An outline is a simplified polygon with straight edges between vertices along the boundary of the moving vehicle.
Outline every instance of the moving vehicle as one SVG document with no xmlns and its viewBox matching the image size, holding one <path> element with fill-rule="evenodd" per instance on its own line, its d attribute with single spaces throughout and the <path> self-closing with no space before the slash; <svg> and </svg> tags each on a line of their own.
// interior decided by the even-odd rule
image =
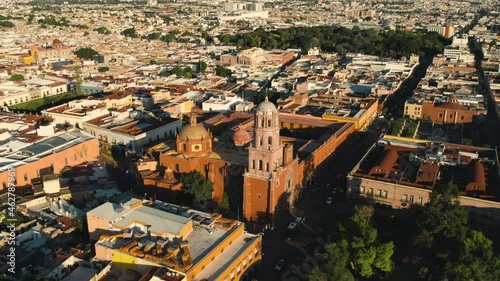
<svg viewBox="0 0 500 281">
<path fill-rule="evenodd" d="M 326 203 L 330 205 L 331 204 L 332 204 L 333 199 L 331 198 L 333 197 L 328 197 L 326 201 Z"/>
</svg>

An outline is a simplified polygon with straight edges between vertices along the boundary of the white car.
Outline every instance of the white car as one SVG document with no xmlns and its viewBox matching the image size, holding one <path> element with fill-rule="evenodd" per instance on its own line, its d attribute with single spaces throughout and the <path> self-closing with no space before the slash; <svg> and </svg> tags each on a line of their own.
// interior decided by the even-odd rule
<svg viewBox="0 0 500 281">
<path fill-rule="evenodd" d="M 337 193 L 337 189 L 335 188 L 333 188 L 332 193 L 332 194 L 336 194 Z"/>
<path fill-rule="evenodd" d="M 297 227 L 298 226 L 296 222 L 291 222 L 288 227 L 289 230 L 295 230 Z"/>
<path fill-rule="evenodd" d="M 328 197 L 326 201 L 326 203 L 330 205 L 331 204 L 332 204 L 333 199 L 331 198 L 333 197 Z"/>
</svg>

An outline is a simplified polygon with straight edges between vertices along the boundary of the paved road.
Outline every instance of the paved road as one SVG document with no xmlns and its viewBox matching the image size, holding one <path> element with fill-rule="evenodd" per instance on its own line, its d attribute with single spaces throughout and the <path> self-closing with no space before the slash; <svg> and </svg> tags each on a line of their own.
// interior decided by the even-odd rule
<svg viewBox="0 0 500 281">
<path fill-rule="evenodd" d="M 333 187 L 344 184 L 346 174 L 356 165 L 366 152 L 378 139 L 386 124 L 384 120 L 378 120 L 364 133 L 357 133 L 350 136 L 317 170 L 316 182 L 317 190 L 306 190 L 301 196 L 290 213 L 285 213 L 278 217 L 272 230 L 265 231 L 263 243 L 263 261 L 258 274 L 253 277 L 260 281 L 295 280 L 307 280 L 307 274 L 317 263 L 323 261 L 320 256 L 315 255 L 316 251 L 321 249 L 324 244 L 334 240 L 337 222 L 350 215 L 352 211 L 352 205 L 345 202 L 343 193 L 332 194 Z M 292 236 L 287 230 L 287 225 L 294 220 L 298 215 L 306 218 L 304 222 Z M 285 266 L 279 271 L 274 268 L 280 259 L 285 259 Z M 333 197 L 332 205 L 326 203 L 327 197 Z M 341 179 L 336 178 L 338 174 L 342 175 Z"/>
</svg>

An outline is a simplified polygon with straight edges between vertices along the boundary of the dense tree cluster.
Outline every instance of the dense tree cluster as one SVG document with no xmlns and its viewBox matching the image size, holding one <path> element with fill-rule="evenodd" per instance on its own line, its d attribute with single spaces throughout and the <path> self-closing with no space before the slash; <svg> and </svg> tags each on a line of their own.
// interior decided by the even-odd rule
<svg viewBox="0 0 500 281">
<path fill-rule="evenodd" d="M 142 37 L 143 39 L 154 40 L 160 40 L 168 43 L 176 40 L 176 36 L 180 33 L 179 32 L 178 30 L 172 30 L 167 33 L 168 34 L 163 35 L 162 36 L 160 32 L 154 32 L 150 34 L 146 35 Z"/>
<path fill-rule="evenodd" d="M 468 227 L 468 217 L 467 210 L 459 204 L 459 191 L 456 185 L 450 183 L 437 186 L 431 193 L 430 199 L 418 221 L 421 232 L 418 238 L 418 245 L 423 247 L 425 252 L 419 274 L 419 279 L 431 281 L 438 280 L 450 280 L 465 281 L 469 280 L 484 281 L 491 281 L 498 280 L 500 273 L 500 257 L 494 255 L 492 241 L 486 237 L 481 231 L 473 230 Z"/>
<path fill-rule="evenodd" d="M 102 26 L 96 29 L 93 30 L 96 31 L 100 34 L 102 34 L 107 35 L 111 33 L 111 31 L 109 31 L 106 27 Z"/>
<path fill-rule="evenodd" d="M 192 171 L 188 173 L 182 173 L 179 180 L 182 184 L 182 193 L 192 196 L 195 204 L 201 204 L 205 203 L 212 198 L 213 187 L 213 183 L 209 180 L 205 179 L 200 172 L 196 171 Z"/>
<path fill-rule="evenodd" d="M 175 21 L 174 19 L 168 16 L 162 16 L 162 18 L 167 25 L 171 24 L 170 23 Z"/>
<path fill-rule="evenodd" d="M 394 31 L 367 29 L 361 29 L 357 27 L 350 29 L 344 27 L 332 26 L 318 26 L 316 27 L 296 27 L 285 29 L 280 29 L 268 32 L 261 28 L 259 28 L 252 32 L 234 35 L 226 34 L 220 35 L 219 39 L 222 43 L 235 45 L 240 48 L 260 47 L 266 49 L 276 49 L 299 48 L 305 50 L 315 47 L 319 47 L 326 52 L 334 52 L 342 54 L 349 52 L 360 52 L 366 54 L 388 57 L 399 58 L 403 56 L 407 57 L 412 54 L 427 55 L 431 55 L 442 53 L 443 48 L 451 42 L 436 33 L 418 33 L 402 31 L 398 30 Z"/>
<path fill-rule="evenodd" d="M 215 69 L 217 77 L 218 76 L 223 77 L 227 77 L 231 75 L 232 73 L 232 71 L 231 70 L 221 66 L 217 66 Z"/>
<path fill-rule="evenodd" d="M 355 277 L 368 278 L 386 277 L 394 268 L 392 257 L 394 253 L 394 246 L 393 242 L 381 242 L 379 238 L 377 229 L 373 226 L 372 219 L 374 211 L 372 206 L 365 205 L 361 206 L 357 206 L 355 213 L 345 224 L 340 227 L 341 236 L 338 242 L 326 244 L 324 257 L 326 261 L 321 267 L 315 267 L 309 276 L 309 280 L 314 281 L 354 281 Z"/>
<path fill-rule="evenodd" d="M 83 59 L 92 59 L 94 55 L 99 55 L 99 53 L 93 49 L 91 48 L 81 48 L 76 51 L 75 52 L 78 58 Z"/>
<path fill-rule="evenodd" d="M 69 21 L 64 17 L 62 17 L 59 19 L 58 19 L 52 15 L 47 15 L 49 16 L 46 16 L 42 19 L 40 19 L 37 21 L 39 25 L 43 26 L 42 27 L 46 25 L 59 26 L 64 26 L 69 27 L 70 25 Z"/>
<path fill-rule="evenodd" d="M 134 27 L 131 28 L 129 28 L 122 31 L 121 34 L 127 37 L 136 38 L 139 36 L 136 33 L 136 31 Z"/>
<path fill-rule="evenodd" d="M 267 97 L 269 101 L 275 104 L 277 104 L 277 100 L 280 98 L 280 94 L 272 90 L 267 89 L 263 89 L 257 93 L 254 97 L 254 104 L 258 104 L 265 100 L 266 96 Z"/>
<path fill-rule="evenodd" d="M 100 67 L 98 68 L 98 72 L 102 73 L 105 72 L 109 71 L 109 67 L 103 66 L 105 67 Z"/>
<path fill-rule="evenodd" d="M 500 35 L 500 24 L 496 24 L 492 25 L 489 29 L 489 31 L 498 34 L 496 35 Z"/>
<path fill-rule="evenodd" d="M 13 23 L 10 21 L 0 21 L 0 26 L 3 27 L 13 27 L 15 26 L 14 23 Z"/>
<path fill-rule="evenodd" d="M 20 81 L 24 80 L 24 76 L 21 74 L 14 74 L 8 79 L 11 81 Z"/>
<path fill-rule="evenodd" d="M 193 71 L 191 67 L 185 67 L 184 69 L 177 65 L 177 66 L 174 67 L 170 72 L 171 75 L 176 75 L 177 77 L 192 78 L 194 75 Z"/>
</svg>

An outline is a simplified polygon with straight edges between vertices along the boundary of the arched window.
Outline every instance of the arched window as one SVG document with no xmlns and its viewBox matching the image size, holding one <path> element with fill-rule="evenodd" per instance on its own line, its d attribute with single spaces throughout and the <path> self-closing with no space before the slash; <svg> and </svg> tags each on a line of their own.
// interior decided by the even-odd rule
<svg viewBox="0 0 500 281">
<path fill-rule="evenodd" d="M 266 172 L 269 172 L 269 163 L 266 163 Z"/>
<path fill-rule="evenodd" d="M 187 151 L 187 147 L 186 143 L 183 143 L 183 151 Z"/>
<path fill-rule="evenodd" d="M 271 119 L 268 119 L 268 127 L 269 127 L 273 126 L 271 124 Z"/>
<path fill-rule="evenodd" d="M 252 169 L 255 169 L 255 160 L 252 160 Z"/>
<path fill-rule="evenodd" d="M 268 145 L 270 145 L 271 147 L 272 143 L 272 136 L 269 136 L 268 139 Z"/>
<path fill-rule="evenodd" d="M 259 160 L 259 168 L 258 166 L 259 170 L 261 170 L 263 169 L 263 161 L 261 160 Z"/>
</svg>

